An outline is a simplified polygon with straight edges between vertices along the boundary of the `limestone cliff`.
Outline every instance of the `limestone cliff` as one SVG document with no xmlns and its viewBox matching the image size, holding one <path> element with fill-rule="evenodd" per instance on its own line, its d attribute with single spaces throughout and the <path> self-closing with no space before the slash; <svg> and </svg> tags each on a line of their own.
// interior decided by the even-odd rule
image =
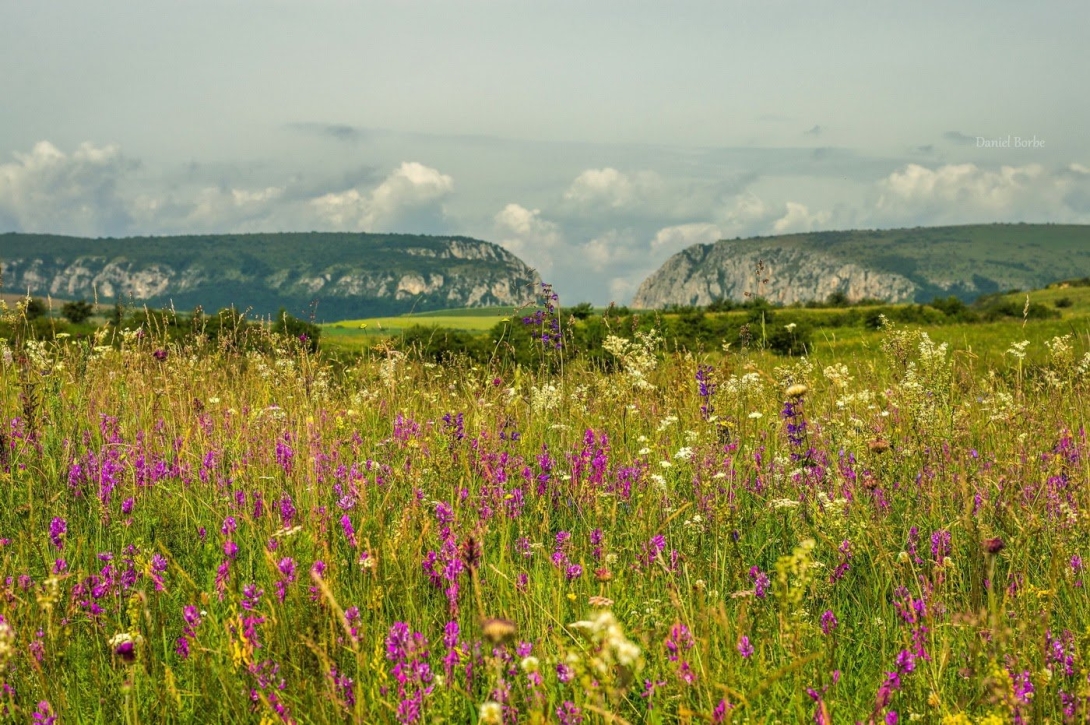
<svg viewBox="0 0 1090 725">
<path fill-rule="evenodd" d="M 314 233 L 110 239 L 87 239 L 17 234 L 0 235 L 0 264 L 4 291 L 68 299 L 85 299 L 187 309 L 199 304 L 208 310 L 231 305 L 265 315 L 283 305 L 295 313 L 316 308 L 321 320 L 435 309 L 498 305 L 518 305 L 533 301 L 539 279 L 536 273 L 513 254 L 489 242 L 462 237 Z"/>
</svg>

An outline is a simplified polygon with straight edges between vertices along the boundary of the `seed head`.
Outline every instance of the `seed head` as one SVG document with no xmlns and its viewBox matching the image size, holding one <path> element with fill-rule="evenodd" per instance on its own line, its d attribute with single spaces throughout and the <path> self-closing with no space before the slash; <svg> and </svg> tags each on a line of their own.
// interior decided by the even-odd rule
<svg viewBox="0 0 1090 725">
<path fill-rule="evenodd" d="M 785 392 L 788 398 L 801 398 L 807 393 L 808 389 L 806 385 L 800 383 L 796 383 L 788 387 Z"/>
</svg>

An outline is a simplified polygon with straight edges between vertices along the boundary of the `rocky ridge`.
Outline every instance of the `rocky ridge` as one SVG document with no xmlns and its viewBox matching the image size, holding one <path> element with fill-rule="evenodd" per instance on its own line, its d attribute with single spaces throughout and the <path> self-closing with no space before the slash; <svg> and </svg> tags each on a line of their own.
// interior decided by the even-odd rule
<svg viewBox="0 0 1090 725">
<path fill-rule="evenodd" d="M 513 254 L 492 243 L 466 238 L 419 237 L 367 239 L 372 235 L 334 235 L 343 253 L 309 253 L 303 248 L 269 250 L 268 241 L 291 247 L 290 235 L 238 235 L 220 239 L 219 246 L 187 237 L 155 238 L 156 246 L 176 246 L 161 255 L 121 240 L 80 240 L 0 234 L 0 270 L 5 291 L 68 299 L 92 299 L 158 306 L 171 304 L 183 308 L 199 304 L 208 309 L 232 305 L 262 313 L 274 312 L 279 305 L 297 309 L 317 302 L 326 319 L 368 314 L 392 314 L 402 311 L 499 305 L 518 305 L 532 302 L 539 279 L 536 273 Z M 321 244 L 324 234 L 305 235 L 307 246 Z M 346 245 L 344 236 L 356 237 Z"/>
</svg>

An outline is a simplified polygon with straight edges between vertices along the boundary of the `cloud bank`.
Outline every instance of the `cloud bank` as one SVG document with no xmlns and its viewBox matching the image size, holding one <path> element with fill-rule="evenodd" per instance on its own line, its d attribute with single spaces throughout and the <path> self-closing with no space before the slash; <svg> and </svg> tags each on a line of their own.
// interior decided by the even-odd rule
<svg viewBox="0 0 1090 725">
<path fill-rule="evenodd" d="M 466 234 L 497 242 L 552 279 L 567 302 L 626 303 L 641 280 L 671 255 L 687 247 L 728 238 L 837 229 L 1015 221 L 1090 222 L 1090 165 L 1085 162 L 992 164 L 979 160 L 952 163 L 863 159 L 846 182 L 836 178 L 855 158 L 834 148 L 837 167 L 833 172 L 814 162 L 810 151 L 724 154 L 656 151 L 647 163 L 628 167 L 613 163 L 567 166 L 563 173 L 547 173 L 550 148 L 472 148 L 472 154 L 492 153 L 510 167 L 507 175 L 478 172 L 474 155 L 459 157 L 441 149 L 403 143 L 392 152 L 422 161 L 383 161 L 360 152 L 342 164 L 283 165 L 279 170 L 191 164 L 183 168 L 150 170 L 145 162 L 127 157 L 118 145 L 85 143 L 68 152 L 45 140 L 0 162 L 0 231 L 48 232 L 91 236 L 145 234 L 310 230 Z M 339 149 L 349 133 L 331 125 L 317 130 Z"/>
</svg>

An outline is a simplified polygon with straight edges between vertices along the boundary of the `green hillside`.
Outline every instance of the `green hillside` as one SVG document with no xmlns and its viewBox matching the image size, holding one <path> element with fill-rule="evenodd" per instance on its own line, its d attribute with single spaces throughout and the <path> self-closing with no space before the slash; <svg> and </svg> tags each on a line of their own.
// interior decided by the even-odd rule
<svg viewBox="0 0 1090 725">
<path fill-rule="evenodd" d="M 465 237 L 438 237 L 402 234 L 300 233 L 112 238 L 97 239 L 12 233 L 0 235 L 3 291 L 69 299 L 84 298 L 139 306 L 218 309 L 229 305 L 267 315 L 284 306 L 294 314 L 336 319 L 399 314 L 449 308 L 524 304 L 532 300 L 537 274 L 516 257 L 495 244 Z"/>
<path fill-rule="evenodd" d="M 903 229 L 823 232 L 729 240 L 686 248 L 672 257 L 642 283 L 632 306 L 654 308 L 672 305 L 706 305 L 718 298 L 740 300 L 759 297 L 786 304 L 824 299 L 831 294 L 845 294 L 850 299 L 875 298 L 890 301 L 925 301 L 953 295 L 969 302 L 981 295 L 1016 289 L 1041 288 L 1058 280 L 1090 275 L 1090 225 L 1016 224 L 995 224 Z"/>
</svg>

